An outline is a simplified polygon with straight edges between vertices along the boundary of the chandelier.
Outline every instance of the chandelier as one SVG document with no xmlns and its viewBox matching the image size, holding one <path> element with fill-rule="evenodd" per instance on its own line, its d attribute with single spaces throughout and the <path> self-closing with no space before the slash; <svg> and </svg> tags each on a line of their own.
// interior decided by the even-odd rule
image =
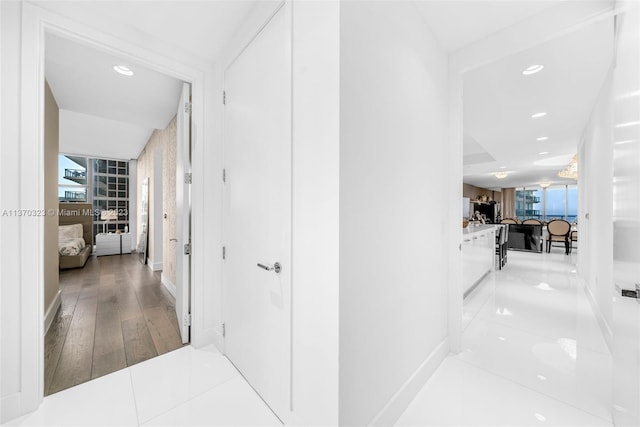
<svg viewBox="0 0 640 427">
<path fill-rule="evenodd" d="M 507 177 L 508 175 L 508 173 L 506 172 L 496 172 L 495 171 L 494 176 L 499 179 L 503 179 Z"/>
<path fill-rule="evenodd" d="M 579 178 L 578 177 L 578 167 L 577 154 L 575 154 L 572 159 L 571 161 L 563 170 L 559 171 L 558 176 L 562 178 L 575 179 Z"/>
</svg>

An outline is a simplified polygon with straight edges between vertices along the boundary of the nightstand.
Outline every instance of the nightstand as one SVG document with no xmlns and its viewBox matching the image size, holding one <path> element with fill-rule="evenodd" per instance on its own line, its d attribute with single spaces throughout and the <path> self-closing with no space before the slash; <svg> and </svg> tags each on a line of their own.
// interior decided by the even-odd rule
<svg viewBox="0 0 640 427">
<path fill-rule="evenodd" d="M 119 255 L 131 253 L 131 233 L 113 234 L 100 233 L 96 235 L 96 256 L 113 255 Z"/>
</svg>

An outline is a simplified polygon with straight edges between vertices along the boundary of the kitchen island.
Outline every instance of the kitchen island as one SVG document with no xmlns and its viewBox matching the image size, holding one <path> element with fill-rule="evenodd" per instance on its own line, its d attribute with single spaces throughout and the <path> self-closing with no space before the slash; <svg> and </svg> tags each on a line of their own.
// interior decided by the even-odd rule
<svg viewBox="0 0 640 427">
<path fill-rule="evenodd" d="M 496 225 L 475 225 L 471 224 L 467 228 L 463 229 L 463 243 L 462 247 L 463 257 L 463 292 L 465 298 L 473 289 L 489 272 L 493 271 L 495 263 L 495 245 Z"/>
</svg>

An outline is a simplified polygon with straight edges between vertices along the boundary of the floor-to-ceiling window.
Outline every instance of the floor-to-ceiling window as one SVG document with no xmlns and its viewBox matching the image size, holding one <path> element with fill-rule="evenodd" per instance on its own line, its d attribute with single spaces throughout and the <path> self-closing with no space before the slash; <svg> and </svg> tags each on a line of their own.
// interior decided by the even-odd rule
<svg viewBox="0 0 640 427">
<path fill-rule="evenodd" d="M 551 186 L 545 190 L 545 220 L 560 219 L 565 219 L 566 214 L 565 210 L 566 206 L 566 186 Z"/>
<path fill-rule="evenodd" d="M 93 178 L 93 187 L 92 196 L 94 212 L 94 236 L 99 233 L 104 231 L 113 233 L 117 230 L 125 231 L 125 227 L 129 226 L 129 165 L 127 161 L 123 161 L 102 159 L 91 159 Z M 117 219 L 105 221 L 100 217 L 103 210 L 117 211 Z"/>
<path fill-rule="evenodd" d="M 577 185 L 568 185 L 567 188 L 567 203 L 566 220 L 570 222 L 577 222 L 578 216 L 578 192 Z"/>
<path fill-rule="evenodd" d="M 521 219 L 527 219 L 532 218 L 539 219 L 543 218 L 543 188 L 527 188 L 516 189 L 516 216 Z"/>
<path fill-rule="evenodd" d="M 83 157 L 63 155 L 59 155 L 59 171 L 58 178 L 59 184 L 58 197 L 60 202 L 87 202 L 87 159 Z"/>
<path fill-rule="evenodd" d="M 75 202 L 90 203 L 93 208 L 93 227 L 94 239 L 96 234 L 103 232 L 114 232 L 118 230 L 124 231 L 129 225 L 129 161 L 102 159 L 97 159 L 79 156 L 59 154 L 59 202 Z M 117 219 L 103 221 L 101 213 L 106 210 L 112 210 L 117 212 Z"/>
<path fill-rule="evenodd" d="M 546 221 L 554 219 L 562 219 L 572 222 L 576 222 L 578 214 L 578 193 L 576 185 L 557 185 L 546 188 L 536 187 L 525 187 L 516 189 L 516 216 L 521 219 L 525 219 L 534 218 Z"/>
</svg>

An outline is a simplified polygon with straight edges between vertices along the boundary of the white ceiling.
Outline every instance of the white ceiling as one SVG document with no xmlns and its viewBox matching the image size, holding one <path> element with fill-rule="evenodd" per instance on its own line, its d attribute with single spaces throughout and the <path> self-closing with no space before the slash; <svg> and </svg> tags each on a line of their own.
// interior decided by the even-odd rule
<svg viewBox="0 0 640 427">
<path fill-rule="evenodd" d="M 417 0 L 416 4 L 421 14 L 444 49 L 451 52 L 470 44 L 537 14 L 550 7 L 559 4 L 562 0 L 529 0 L 515 1 L 477 0 L 449 1 L 437 0 L 431 1 Z"/>
<path fill-rule="evenodd" d="M 58 37 L 47 34 L 45 49 L 46 54 L 45 67 L 46 77 L 60 108 L 139 125 L 150 128 L 163 129 L 176 113 L 182 82 L 176 79 L 120 59 L 116 56 Z M 125 65 L 136 73 L 129 77 L 116 73 L 112 68 L 116 65 Z"/>
<path fill-rule="evenodd" d="M 545 181 L 558 183 L 575 182 L 559 178 L 557 173 L 572 159 L 611 64 L 613 52 L 613 20 L 606 20 L 464 74 L 464 182 L 486 188 L 510 187 L 536 184 Z M 522 70 L 532 64 L 542 64 L 545 68 L 537 74 L 523 77 Z M 508 178 L 499 180 L 492 174 L 499 171 L 511 172 Z M 548 115 L 534 120 L 530 115 L 543 111 Z M 548 141 L 538 142 L 535 138 L 547 136 Z M 546 150 L 548 155 L 539 155 Z"/>
<path fill-rule="evenodd" d="M 60 153 L 93 156 L 100 158 L 123 159 L 136 159 L 146 144 L 153 130 L 123 122 L 61 109 L 59 118 Z"/>
<path fill-rule="evenodd" d="M 119 30 L 125 29 L 139 34 L 140 39 L 151 39 L 160 41 L 164 44 L 187 52 L 208 62 L 215 61 L 239 26 L 257 2 L 253 0 L 206 0 L 192 1 L 186 0 L 172 1 L 66 1 L 47 0 L 34 2 L 39 6 L 70 18 L 86 25 L 111 34 L 118 34 Z"/>
<path fill-rule="evenodd" d="M 164 129 L 176 114 L 182 85 L 181 81 L 129 62 L 123 62 L 116 56 L 71 41 L 67 39 L 47 34 L 45 49 L 45 75 L 58 105 L 62 112 L 60 122 L 60 152 L 122 159 L 137 158 L 153 129 Z M 129 77 L 116 73 L 112 68 L 116 65 L 125 65 L 135 72 Z"/>
</svg>

